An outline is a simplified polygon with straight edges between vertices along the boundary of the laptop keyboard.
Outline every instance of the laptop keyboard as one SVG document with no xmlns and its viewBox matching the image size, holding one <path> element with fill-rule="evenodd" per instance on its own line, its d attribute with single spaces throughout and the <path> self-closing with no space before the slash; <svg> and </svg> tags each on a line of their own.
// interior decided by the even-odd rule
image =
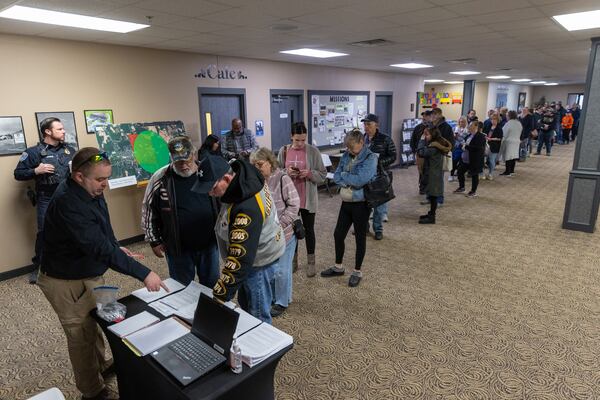
<svg viewBox="0 0 600 400">
<path fill-rule="evenodd" d="M 186 360 L 191 367 L 200 373 L 206 372 L 212 369 L 213 367 L 222 362 L 223 356 L 216 353 L 213 349 L 193 335 L 189 334 L 182 337 L 168 346 L 169 348 L 183 359 Z"/>
</svg>

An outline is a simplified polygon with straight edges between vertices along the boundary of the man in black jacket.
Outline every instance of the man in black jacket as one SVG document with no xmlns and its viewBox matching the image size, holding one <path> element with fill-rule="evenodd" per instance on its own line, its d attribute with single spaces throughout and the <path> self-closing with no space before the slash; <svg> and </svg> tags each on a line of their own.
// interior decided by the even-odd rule
<svg viewBox="0 0 600 400">
<path fill-rule="evenodd" d="M 29 283 L 36 284 L 41 258 L 41 252 L 43 245 L 43 233 L 45 213 L 51 198 L 58 185 L 67 178 L 69 170 L 69 163 L 76 151 L 74 148 L 64 143 L 65 131 L 63 124 L 58 118 L 50 117 L 43 120 L 40 124 L 40 131 L 43 136 L 43 140 L 35 146 L 28 148 L 22 153 L 14 172 L 15 179 L 20 181 L 35 180 L 35 204 L 37 212 L 37 232 L 35 246 L 35 253 L 31 263 L 36 267 L 29 277 Z"/>
<path fill-rule="evenodd" d="M 391 165 L 395 162 L 397 156 L 395 145 L 391 137 L 380 132 L 378 128 L 379 124 L 378 116 L 374 114 L 368 114 L 365 118 L 360 121 L 364 123 L 365 135 L 365 143 L 372 152 L 379 154 L 379 164 L 381 168 L 387 171 Z M 387 202 L 373 209 L 373 227 L 375 240 L 381 240 L 383 237 L 383 222 L 387 222 L 388 218 L 387 213 Z"/>
<path fill-rule="evenodd" d="M 415 158 L 419 173 L 419 194 L 421 195 L 425 194 L 425 190 L 426 184 L 424 177 L 422 173 L 422 160 L 419 156 L 417 152 L 420 143 L 424 143 L 424 139 L 422 137 L 425 129 L 431 122 L 431 117 L 432 113 L 429 109 L 421 114 L 422 118 L 422 122 L 415 127 L 411 136 L 410 146 Z"/>
<path fill-rule="evenodd" d="M 145 239 L 150 245 L 155 255 L 161 258 L 166 256 L 170 277 L 187 286 L 197 274 L 199 282 L 208 287 L 213 287 L 219 278 L 219 256 L 215 234 L 212 228 L 216 223 L 219 207 L 215 199 L 204 193 L 198 193 L 193 190 L 194 184 L 208 173 L 208 169 L 217 168 L 224 174 L 230 167 L 223 157 L 206 154 L 199 164 L 196 158 L 196 152 L 189 138 L 185 136 L 179 136 L 170 140 L 168 144 L 171 159 L 171 163 L 155 172 L 147 186 L 142 205 L 142 225 L 145 235 Z"/>
<path fill-rule="evenodd" d="M 531 143 L 531 136 L 536 126 L 534 117 L 529 111 L 529 107 L 524 107 L 521 112 L 521 116 L 519 119 L 523 127 L 520 139 L 521 140 L 520 155 L 520 161 L 525 161 L 529 153 L 531 153 L 532 148 Z"/>
<path fill-rule="evenodd" d="M 149 291 L 158 291 L 161 286 L 167 290 L 158 275 L 132 258 L 133 254 L 124 247 L 120 247 L 112 229 L 107 206 L 103 194 L 112 171 L 111 165 L 105 153 L 100 153 L 97 148 L 88 147 L 80 150 L 73 156 L 71 176 L 61 183 L 56 190 L 46 212 L 44 230 L 44 243 L 38 285 L 56 313 L 65 332 L 69 354 L 78 390 L 83 394 L 83 399 L 109 399 L 101 373 L 111 364 L 104 357 L 104 342 L 98 326 L 89 314 L 96 306 L 93 289 L 104 284 L 103 275 L 109 267 L 121 273 L 129 275 L 143 282 Z"/>
<path fill-rule="evenodd" d="M 536 155 L 540 155 L 543 146 L 545 145 L 546 149 L 546 155 L 551 156 L 552 140 L 556 134 L 554 130 L 555 126 L 556 115 L 554 112 L 554 107 L 550 106 L 543 109 L 541 118 L 537 127 L 538 133 L 538 142 Z"/>
</svg>

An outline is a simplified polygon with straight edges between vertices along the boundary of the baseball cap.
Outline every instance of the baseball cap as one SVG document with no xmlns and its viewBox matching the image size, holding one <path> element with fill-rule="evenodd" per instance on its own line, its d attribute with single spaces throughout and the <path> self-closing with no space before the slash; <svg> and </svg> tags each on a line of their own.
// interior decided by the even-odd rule
<svg viewBox="0 0 600 400">
<path fill-rule="evenodd" d="M 194 184 L 191 190 L 197 193 L 205 194 L 209 192 L 217 181 L 230 171 L 230 166 L 224 158 L 220 156 L 207 154 L 205 158 L 200 161 L 198 173 L 198 180 Z"/>
<path fill-rule="evenodd" d="M 377 115 L 373 114 L 367 114 L 367 116 L 360 121 L 363 122 L 372 122 L 379 123 L 379 119 Z"/>
<path fill-rule="evenodd" d="M 168 147 L 171 158 L 173 162 L 185 160 L 186 161 L 192 157 L 193 153 L 193 146 L 190 140 L 187 136 L 178 136 L 171 139 L 168 143 Z"/>
</svg>

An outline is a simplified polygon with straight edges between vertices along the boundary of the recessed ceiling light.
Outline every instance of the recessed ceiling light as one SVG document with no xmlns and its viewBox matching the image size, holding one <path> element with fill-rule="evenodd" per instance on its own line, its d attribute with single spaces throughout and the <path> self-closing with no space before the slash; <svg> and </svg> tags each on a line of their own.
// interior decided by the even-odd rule
<svg viewBox="0 0 600 400">
<path fill-rule="evenodd" d="M 24 21 L 71 27 L 86 29 L 123 33 L 127 33 L 149 27 L 150 25 L 134 23 L 69 13 L 59 12 L 35 8 L 19 6 L 14 6 L 0 12 L 0 17 Z"/>
<path fill-rule="evenodd" d="M 486 78 L 491 79 L 509 79 L 510 77 L 511 76 L 503 75 L 495 75 L 491 76 L 486 76 Z"/>
<path fill-rule="evenodd" d="M 556 86 L 559 84 L 557 83 L 545 83 L 544 86 Z"/>
<path fill-rule="evenodd" d="M 447 84 L 461 84 L 465 82 L 461 81 L 445 81 L 442 83 Z"/>
<path fill-rule="evenodd" d="M 465 71 L 458 71 L 450 72 L 450 74 L 459 75 L 473 75 L 480 74 L 480 72 L 472 71 L 468 71 L 469 70 Z"/>
<path fill-rule="evenodd" d="M 348 55 L 349 54 L 314 49 L 304 48 L 300 48 L 302 49 L 288 50 L 284 51 L 280 51 L 280 53 L 296 55 L 319 58 L 328 58 Z"/>
<path fill-rule="evenodd" d="M 547 82 L 545 81 L 535 81 L 531 82 L 531 84 L 544 84 Z"/>
<path fill-rule="evenodd" d="M 430 65 L 417 63 L 413 63 L 411 62 L 412 63 L 395 64 L 389 65 L 392 67 L 402 68 L 411 69 L 430 68 L 434 66 Z"/>
<path fill-rule="evenodd" d="M 591 29 L 600 27 L 600 9 L 591 11 L 567 14 L 559 15 L 551 17 L 554 19 L 566 29 L 569 31 Z"/>
<path fill-rule="evenodd" d="M 424 82 L 427 83 L 436 83 L 443 82 L 443 80 L 441 79 L 425 79 Z"/>
<path fill-rule="evenodd" d="M 531 80 L 532 79 L 524 78 L 521 78 L 517 79 L 513 79 L 510 81 L 517 82 L 530 82 Z"/>
</svg>

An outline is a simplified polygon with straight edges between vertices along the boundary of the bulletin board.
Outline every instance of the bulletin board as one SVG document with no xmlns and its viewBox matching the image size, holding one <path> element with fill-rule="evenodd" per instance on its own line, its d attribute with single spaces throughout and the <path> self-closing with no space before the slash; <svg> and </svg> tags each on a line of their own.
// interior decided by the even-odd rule
<svg viewBox="0 0 600 400">
<path fill-rule="evenodd" d="M 308 100 L 309 120 L 308 127 L 310 143 L 320 148 L 335 147 L 342 146 L 346 133 L 355 128 L 360 128 L 362 125 L 360 121 L 369 113 L 369 98 L 370 92 L 366 91 L 312 91 L 308 90 Z"/>
</svg>

